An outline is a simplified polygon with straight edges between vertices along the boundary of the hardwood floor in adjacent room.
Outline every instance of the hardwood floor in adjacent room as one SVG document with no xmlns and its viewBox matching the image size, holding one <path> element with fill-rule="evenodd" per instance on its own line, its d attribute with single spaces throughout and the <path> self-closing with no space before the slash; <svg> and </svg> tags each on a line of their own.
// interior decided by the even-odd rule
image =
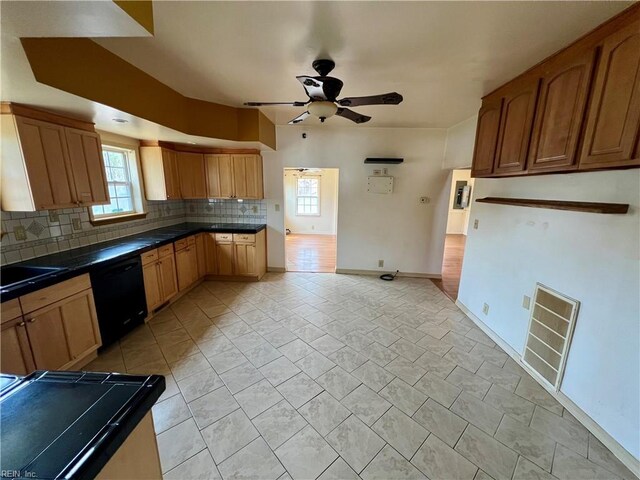
<svg viewBox="0 0 640 480">
<path fill-rule="evenodd" d="M 302 234 L 290 234 L 286 236 L 286 265 L 287 271 L 302 272 L 334 273 L 336 266 L 336 235 Z"/>
<path fill-rule="evenodd" d="M 455 301 L 458 295 L 462 264 L 466 239 L 466 236 L 461 234 L 448 234 L 445 239 L 445 247 L 442 274 L 442 280 L 434 280 L 434 283 L 450 298 Z"/>
</svg>

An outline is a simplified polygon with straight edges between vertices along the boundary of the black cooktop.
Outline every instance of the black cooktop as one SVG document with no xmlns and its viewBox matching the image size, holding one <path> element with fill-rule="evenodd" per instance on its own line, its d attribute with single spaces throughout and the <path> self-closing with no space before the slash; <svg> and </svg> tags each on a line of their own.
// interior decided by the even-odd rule
<svg viewBox="0 0 640 480">
<path fill-rule="evenodd" d="M 165 389 L 164 377 L 156 375 L 146 376 L 77 372 L 55 372 L 37 371 L 22 379 L 1 375 L 3 388 L 0 394 L 0 441 L 2 448 L 0 467 L 3 477 L 51 479 L 59 478 L 82 479 L 94 478 L 150 409 Z"/>
</svg>

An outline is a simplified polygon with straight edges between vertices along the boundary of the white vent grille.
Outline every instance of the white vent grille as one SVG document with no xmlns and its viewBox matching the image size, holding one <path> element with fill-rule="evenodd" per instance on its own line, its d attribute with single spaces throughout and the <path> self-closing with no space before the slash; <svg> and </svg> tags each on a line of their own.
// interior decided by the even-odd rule
<svg viewBox="0 0 640 480">
<path fill-rule="evenodd" d="M 523 357 L 523 361 L 536 372 L 545 383 L 558 390 L 562 377 L 578 311 L 579 302 L 561 294 L 538 283 L 536 287 L 529 325 L 528 334 Z"/>
</svg>

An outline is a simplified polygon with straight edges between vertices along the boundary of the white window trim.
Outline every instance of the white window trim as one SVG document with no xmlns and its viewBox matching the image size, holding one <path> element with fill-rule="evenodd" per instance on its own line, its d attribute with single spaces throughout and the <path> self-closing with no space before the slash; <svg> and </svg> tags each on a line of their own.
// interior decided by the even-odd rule
<svg viewBox="0 0 640 480">
<path fill-rule="evenodd" d="M 301 175 L 296 178 L 295 186 L 296 200 L 295 206 L 296 216 L 310 217 L 312 216 L 317 217 L 321 216 L 321 175 Z M 318 202 L 318 213 L 299 213 L 298 208 L 298 198 L 315 198 L 315 196 L 310 196 L 306 195 L 298 196 L 298 181 L 301 179 L 316 179 L 318 183 L 318 192 L 317 196 Z"/>
<path fill-rule="evenodd" d="M 95 225 L 120 222 L 138 219 L 146 217 L 146 206 L 143 199 L 143 188 L 138 159 L 137 149 L 127 145 L 122 146 L 111 143 L 103 143 L 101 149 L 121 152 L 125 153 L 128 164 L 129 182 L 131 190 L 131 196 L 133 204 L 133 211 L 100 215 L 95 215 L 92 206 L 88 208 L 91 223 Z"/>
</svg>

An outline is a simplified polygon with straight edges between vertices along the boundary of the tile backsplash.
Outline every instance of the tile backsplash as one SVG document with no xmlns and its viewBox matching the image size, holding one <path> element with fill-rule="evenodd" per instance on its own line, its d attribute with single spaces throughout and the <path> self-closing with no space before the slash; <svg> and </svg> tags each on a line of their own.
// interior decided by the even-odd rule
<svg viewBox="0 0 640 480">
<path fill-rule="evenodd" d="M 4 265 L 45 255 L 135 234 L 153 229 L 185 222 L 266 223 L 266 200 L 247 200 L 243 201 L 215 199 L 215 200 L 147 201 L 147 218 L 112 225 L 94 226 L 89 222 L 88 208 L 75 208 L 34 212 L 1 212 L 2 224 L 2 234 L 0 263 Z"/>
</svg>

